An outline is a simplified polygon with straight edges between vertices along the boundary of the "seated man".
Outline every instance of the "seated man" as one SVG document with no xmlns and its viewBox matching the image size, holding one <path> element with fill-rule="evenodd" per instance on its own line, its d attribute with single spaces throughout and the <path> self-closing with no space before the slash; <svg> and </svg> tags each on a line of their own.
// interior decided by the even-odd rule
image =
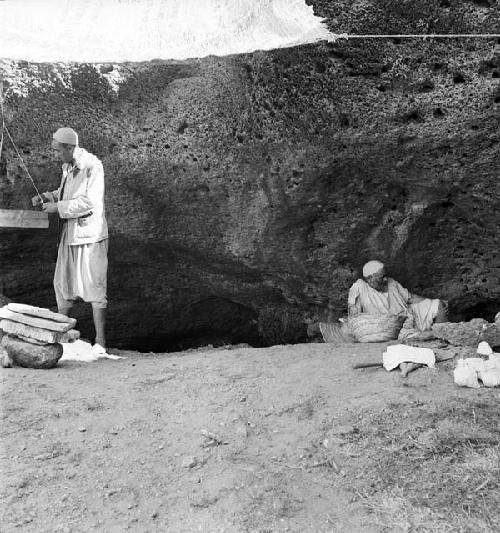
<svg viewBox="0 0 500 533">
<path fill-rule="evenodd" d="M 406 319 L 399 334 L 398 339 L 399 343 L 417 345 L 421 342 L 436 339 L 431 329 L 434 323 L 447 321 L 447 303 L 438 299 L 427 299 L 412 294 L 399 283 L 386 275 L 385 265 L 378 261 L 370 261 L 363 266 L 363 279 L 358 279 L 349 290 L 348 303 L 348 314 L 350 318 L 362 313 L 375 314 L 383 314 L 406 315 Z M 403 376 L 422 365 L 410 362 L 399 365 Z"/>
<path fill-rule="evenodd" d="M 379 314 L 405 315 L 407 318 L 400 333 L 399 340 L 404 341 L 408 339 L 419 340 L 428 340 L 434 338 L 431 331 L 432 324 L 437 320 L 441 322 L 446 320 L 446 304 L 438 299 L 428 299 L 412 294 L 395 280 L 387 276 L 384 264 L 379 261 L 370 261 L 363 266 L 363 279 L 358 279 L 349 290 L 348 303 L 348 314 L 350 318 L 362 313 Z"/>
</svg>

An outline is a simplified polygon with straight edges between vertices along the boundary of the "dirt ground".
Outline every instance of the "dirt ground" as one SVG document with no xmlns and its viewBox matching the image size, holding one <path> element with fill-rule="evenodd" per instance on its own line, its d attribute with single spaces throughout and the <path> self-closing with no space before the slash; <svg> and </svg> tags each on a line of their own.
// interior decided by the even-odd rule
<svg viewBox="0 0 500 533">
<path fill-rule="evenodd" d="M 53 370 L 1 369 L 1 532 L 124 532 L 343 532 L 424 531 L 493 531 L 498 514 L 498 457 L 500 426 L 497 410 L 499 389 L 460 389 L 453 384 L 451 362 L 441 363 L 434 369 L 418 369 L 405 380 L 397 370 L 390 373 L 380 368 L 352 370 L 353 359 L 380 358 L 385 345 L 351 345 L 341 348 L 326 344 L 300 344 L 258 349 L 245 347 L 211 348 L 168 354 L 145 354 L 113 351 L 128 358 L 118 361 L 103 360 L 93 363 L 63 362 Z M 476 512 L 473 498 L 482 497 L 483 510 Z M 467 432 L 458 440 L 450 440 L 456 429 Z M 452 490 L 454 474 L 461 492 L 457 497 Z M 432 505 L 445 495 L 449 496 L 439 509 Z M 457 508 L 461 496 L 471 504 Z M 202 434 L 206 429 L 215 439 Z"/>
</svg>

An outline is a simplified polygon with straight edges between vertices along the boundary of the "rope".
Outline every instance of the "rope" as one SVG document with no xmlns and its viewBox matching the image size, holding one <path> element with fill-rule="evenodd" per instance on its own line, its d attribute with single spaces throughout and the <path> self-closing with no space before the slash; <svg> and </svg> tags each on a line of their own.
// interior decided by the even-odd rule
<svg viewBox="0 0 500 533">
<path fill-rule="evenodd" d="M 0 108 L 1 112 L 2 126 L 0 142 L 0 158 L 1 160 L 3 146 L 4 136 L 5 122 L 4 118 L 3 105 L 3 82 L 4 81 L 0 80 Z"/>
<path fill-rule="evenodd" d="M 2 120 L 2 132 L 0 142 L 0 156 L 1 156 L 4 134 L 4 130 L 10 140 L 19 159 L 36 192 L 42 203 L 44 202 L 43 198 L 38 189 L 24 161 L 5 123 L 5 118 L 3 104 L 3 99 L 0 93 L 0 109 Z"/>
<path fill-rule="evenodd" d="M 329 40 L 335 41 L 343 39 L 345 40 L 354 39 L 411 39 L 420 38 L 424 40 L 429 39 L 449 39 L 472 38 L 491 39 L 500 38 L 500 34 L 351 34 L 343 33 L 341 34 L 332 34 Z"/>
<path fill-rule="evenodd" d="M 2 127 L 0 139 L 0 161 L 1 159 L 3 146 L 4 136 L 5 123 L 4 122 L 3 111 L 2 113 Z"/>
</svg>

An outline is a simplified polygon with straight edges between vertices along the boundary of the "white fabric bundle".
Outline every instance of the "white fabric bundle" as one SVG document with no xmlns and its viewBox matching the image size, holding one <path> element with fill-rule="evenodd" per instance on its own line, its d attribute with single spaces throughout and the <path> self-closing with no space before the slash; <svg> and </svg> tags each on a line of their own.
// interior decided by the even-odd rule
<svg viewBox="0 0 500 533">
<path fill-rule="evenodd" d="M 500 386 L 500 354 L 491 353 L 487 361 L 480 358 L 474 358 L 460 359 L 454 372 L 454 380 L 457 385 L 474 388 L 480 388 L 479 380 L 487 387 L 495 387 Z"/>
<path fill-rule="evenodd" d="M 90 343 L 81 340 L 77 340 L 72 343 L 61 343 L 63 347 L 63 354 L 60 361 L 66 361 L 93 362 L 103 358 L 116 360 L 125 358 L 123 357 L 110 354 L 94 349 Z"/>
<path fill-rule="evenodd" d="M 479 343 L 477 350 L 477 354 L 482 355 L 490 355 L 494 352 L 493 351 L 491 347 L 487 342 L 483 341 Z"/>
<path fill-rule="evenodd" d="M 491 353 L 489 359 L 489 360 L 484 362 L 484 369 L 478 373 L 479 379 L 483 382 L 484 386 L 489 387 L 493 387 L 500 386 L 500 360 L 493 355 L 498 355 Z"/>
<path fill-rule="evenodd" d="M 399 345 L 388 346 L 386 350 L 383 354 L 383 365 L 385 369 L 389 371 L 398 367 L 401 363 L 410 362 L 424 364 L 431 368 L 435 367 L 435 356 L 433 350 L 426 348 L 420 348 L 398 344 Z"/>
<path fill-rule="evenodd" d="M 468 366 L 465 359 L 459 359 L 457 366 L 454 371 L 454 382 L 459 386 L 473 388 L 480 388 L 480 385 L 478 381 L 477 372 L 472 368 Z"/>
</svg>

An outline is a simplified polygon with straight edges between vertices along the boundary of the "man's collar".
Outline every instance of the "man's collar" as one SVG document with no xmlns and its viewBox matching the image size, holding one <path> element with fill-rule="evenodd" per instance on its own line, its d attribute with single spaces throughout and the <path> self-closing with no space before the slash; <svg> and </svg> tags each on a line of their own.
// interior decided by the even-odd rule
<svg viewBox="0 0 500 533">
<path fill-rule="evenodd" d="M 63 168 L 64 170 L 68 170 L 71 166 L 73 168 L 78 167 L 76 168 L 81 169 L 82 158 L 83 158 L 84 153 L 83 149 L 79 147 L 75 147 L 73 154 L 73 158 L 71 162 L 69 163 L 65 163 L 63 164 Z"/>
</svg>

